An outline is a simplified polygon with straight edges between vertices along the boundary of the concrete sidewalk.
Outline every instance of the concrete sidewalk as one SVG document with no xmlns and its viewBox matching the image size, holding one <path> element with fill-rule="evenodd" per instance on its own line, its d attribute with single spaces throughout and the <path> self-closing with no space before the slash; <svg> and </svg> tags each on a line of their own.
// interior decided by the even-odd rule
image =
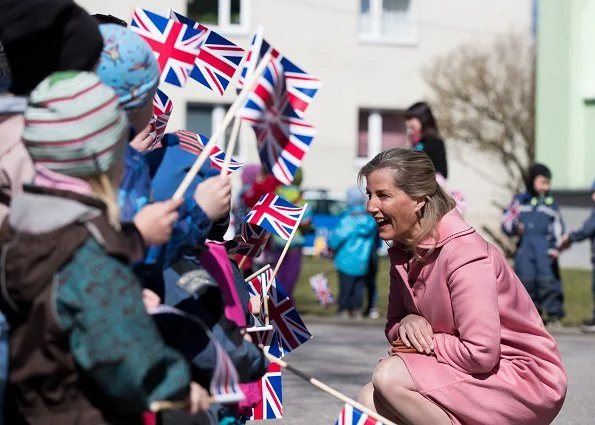
<svg viewBox="0 0 595 425">
<path fill-rule="evenodd" d="M 361 386 L 370 381 L 372 371 L 379 358 L 386 355 L 387 345 L 383 332 L 383 321 L 367 321 L 354 324 L 334 324 L 325 319 L 311 321 L 307 317 L 305 320 L 314 336 L 312 340 L 289 355 L 284 359 L 294 366 L 351 397 L 356 398 Z M 592 395 L 595 388 L 595 368 L 591 367 L 595 352 L 595 336 L 582 334 L 576 328 L 569 328 L 556 335 L 569 378 L 569 390 L 564 408 L 553 425 L 589 425 L 594 423 L 595 411 L 595 400 Z M 273 423 L 283 425 L 303 425 L 316 424 L 333 425 L 342 407 L 342 403 L 285 370 L 283 376 L 283 393 L 284 419 Z M 249 422 L 255 424 L 265 422 Z"/>
</svg>

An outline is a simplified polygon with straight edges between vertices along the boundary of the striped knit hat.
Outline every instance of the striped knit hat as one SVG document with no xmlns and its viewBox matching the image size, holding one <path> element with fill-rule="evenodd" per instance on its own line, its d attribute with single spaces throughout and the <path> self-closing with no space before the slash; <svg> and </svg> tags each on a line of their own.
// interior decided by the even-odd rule
<svg viewBox="0 0 595 425">
<path fill-rule="evenodd" d="M 23 133 L 23 140 L 34 162 L 54 171 L 67 175 L 79 177 L 95 175 L 108 171 L 124 152 L 127 123 L 126 113 L 118 106 L 118 98 L 113 90 L 102 83 L 95 73 L 67 71 L 54 73 L 41 82 L 31 93 L 30 102 L 25 112 L 25 127 Z"/>
</svg>

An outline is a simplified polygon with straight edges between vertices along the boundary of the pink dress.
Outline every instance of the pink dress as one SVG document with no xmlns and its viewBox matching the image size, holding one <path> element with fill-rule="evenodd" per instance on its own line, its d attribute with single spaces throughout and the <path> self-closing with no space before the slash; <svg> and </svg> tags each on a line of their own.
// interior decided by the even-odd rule
<svg viewBox="0 0 595 425">
<path fill-rule="evenodd" d="M 442 407 L 450 417 L 453 424 L 470 425 L 542 425 L 551 423 L 562 407 L 567 389 L 567 378 L 555 340 L 546 330 L 533 302 L 502 254 L 469 226 L 455 209 L 444 216 L 439 224 L 439 235 L 437 248 L 423 265 L 413 259 L 400 245 L 390 249 L 391 278 L 386 330 L 387 338 L 391 341 L 397 337 L 400 322 L 407 314 L 419 314 L 428 320 L 435 334 L 435 356 L 405 353 L 399 355 L 405 363 L 420 393 Z M 428 240 L 419 245 L 420 249 L 432 247 L 433 242 Z"/>
</svg>

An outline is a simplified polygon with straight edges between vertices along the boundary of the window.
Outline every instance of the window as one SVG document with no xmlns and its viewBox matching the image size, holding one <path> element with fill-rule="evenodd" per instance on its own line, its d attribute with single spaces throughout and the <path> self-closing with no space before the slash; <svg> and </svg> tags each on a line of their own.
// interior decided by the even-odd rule
<svg viewBox="0 0 595 425">
<path fill-rule="evenodd" d="M 403 147 L 407 146 L 405 119 L 404 111 L 388 111 L 368 110 L 364 109 L 359 111 L 359 120 L 358 139 L 357 154 L 358 158 L 370 159 L 382 151 L 397 147 Z"/>
<path fill-rule="evenodd" d="M 361 40 L 373 42 L 381 42 L 401 44 L 414 44 L 417 40 L 417 26 L 414 17 L 412 4 L 415 0 L 360 0 L 359 31 Z"/>
<path fill-rule="evenodd" d="M 225 33 L 244 33 L 248 32 L 247 12 L 247 4 L 248 0 L 187 0 L 187 15 L 198 22 L 206 25 Z"/>
<path fill-rule="evenodd" d="M 186 126 L 187 130 L 210 137 L 222 121 L 229 106 L 230 105 L 222 105 L 190 104 L 187 109 Z M 232 125 L 228 126 L 222 139 L 220 139 L 215 143 L 224 150 L 229 140 Z M 236 143 L 233 154 L 234 159 L 240 160 L 244 153 L 239 151 L 241 151 L 240 146 L 246 145 L 242 142 L 240 134 L 240 138 Z"/>
</svg>

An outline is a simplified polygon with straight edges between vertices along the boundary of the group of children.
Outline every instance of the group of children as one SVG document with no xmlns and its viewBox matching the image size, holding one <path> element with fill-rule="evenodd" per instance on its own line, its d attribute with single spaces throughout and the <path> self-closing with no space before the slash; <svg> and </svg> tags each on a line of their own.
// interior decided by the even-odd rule
<svg viewBox="0 0 595 425">
<path fill-rule="evenodd" d="M 0 424 L 152 424 L 157 423 L 240 424 L 260 398 L 256 384 L 267 370 L 268 360 L 246 329 L 253 323 L 250 312 L 260 307 L 260 297 L 250 299 L 237 264 L 228 256 L 222 241 L 230 222 L 231 186 L 229 179 L 205 163 L 181 201 L 170 199 L 196 158 L 175 133 L 166 134 L 159 148 L 151 150 L 152 140 L 148 130 L 153 108 L 152 101 L 159 82 L 159 67 L 148 44 L 114 17 L 102 15 L 91 16 L 70 0 L 3 1 L 0 5 L 0 88 L 0 211 L 0 307 L 3 339 L 0 344 L 0 400 L 7 400 L 0 408 Z M 239 403 L 222 405 L 212 401 L 207 391 L 218 360 L 212 337 L 217 339 L 238 371 L 245 399 Z M 158 416 L 148 413 L 152 403 L 166 400 L 186 405 L 189 416 L 181 418 L 183 411 L 171 411 Z M 202 326 L 181 316 L 157 314 L 162 303 L 197 318 Z"/>
<path fill-rule="evenodd" d="M 585 332 L 595 332 L 595 209 L 579 230 L 566 233 L 563 219 L 557 204 L 550 194 L 552 173 L 544 164 L 535 164 L 530 168 L 526 184 L 527 191 L 517 195 L 502 216 L 502 229 L 507 235 L 519 237 L 514 261 L 516 273 L 529 293 L 539 312 L 544 315 L 546 324 L 551 328 L 558 328 L 562 326 L 560 321 L 565 315 L 563 304 L 563 294 L 558 263 L 558 257 L 562 251 L 569 248 L 571 244 L 587 239 L 591 240 L 593 252 L 591 260 L 594 266 L 592 287 L 594 308 L 592 318 L 584 321 L 581 329 Z M 593 202 L 595 202 L 595 180 L 591 188 Z"/>
</svg>

